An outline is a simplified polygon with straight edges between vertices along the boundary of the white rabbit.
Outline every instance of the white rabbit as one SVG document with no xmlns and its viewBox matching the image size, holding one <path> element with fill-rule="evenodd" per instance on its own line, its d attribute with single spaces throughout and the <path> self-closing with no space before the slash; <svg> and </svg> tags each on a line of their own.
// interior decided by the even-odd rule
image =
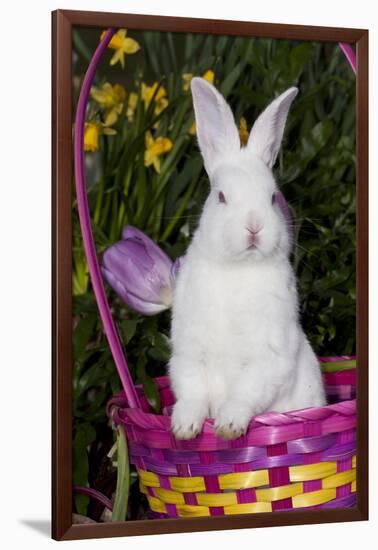
<svg viewBox="0 0 378 550">
<path fill-rule="evenodd" d="M 272 171 L 279 150 L 290 105 L 299 90 L 291 88 L 275 99 L 257 119 L 251 131 L 247 146 L 241 148 L 238 131 L 230 108 L 220 93 L 202 78 L 193 78 L 191 82 L 198 140 L 211 187 L 200 221 L 178 275 L 173 297 L 171 337 L 172 353 L 169 368 L 173 391 L 177 400 L 172 412 L 172 429 L 178 439 L 190 439 L 198 434 L 206 417 L 213 417 L 216 433 L 226 439 L 236 438 L 245 432 L 252 417 L 266 411 L 281 412 L 326 404 L 318 361 L 300 325 L 295 277 L 289 259 L 291 245 L 289 228 L 283 212 L 276 200 L 278 189 Z"/>
</svg>

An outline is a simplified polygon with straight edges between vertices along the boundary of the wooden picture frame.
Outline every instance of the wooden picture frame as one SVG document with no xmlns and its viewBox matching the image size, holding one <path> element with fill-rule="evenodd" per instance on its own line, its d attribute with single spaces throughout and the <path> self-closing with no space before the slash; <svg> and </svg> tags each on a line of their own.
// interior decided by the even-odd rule
<svg viewBox="0 0 378 550">
<path fill-rule="evenodd" d="M 367 520 L 368 516 L 368 30 L 217 20 L 58 10 L 52 13 L 52 258 L 53 305 L 52 314 L 52 386 L 52 537 L 59 540 L 229 529 Z M 356 177 L 357 181 L 356 196 L 357 284 L 356 328 L 358 364 L 357 431 L 357 505 L 356 509 L 303 510 L 293 513 L 276 512 L 239 516 L 228 516 L 204 518 L 141 520 L 115 523 L 72 525 L 72 423 L 71 400 L 72 353 L 71 262 L 72 245 L 71 208 L 73 163 L 72 152 L 72 95 L 71 91 L 72 73 L 72 29 L 76 26 L 108 28 L 112 27 L 164 31 L 222 34 L 246 36 L 354 43 L 357 51 L 356 106 Z"/>
</svg>

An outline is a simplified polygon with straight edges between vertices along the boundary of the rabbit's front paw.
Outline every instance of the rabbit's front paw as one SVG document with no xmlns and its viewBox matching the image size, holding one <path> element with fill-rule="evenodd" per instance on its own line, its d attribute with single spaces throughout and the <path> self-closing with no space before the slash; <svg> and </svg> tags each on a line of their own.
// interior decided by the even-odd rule
<svg viewBox="0 0 378 550">
<path fill-rule="evenodd" d="M 214 425 L 216 433 L 218 436 L 226 440 L 235 439 L 246 433 L 250 420 L 252 416 L 250 407 L 242 404 L 230 402 L 223 405 L 219 410 L 216 416 Z"/>
<path fill-rule="evenodd" d="M 179 400 L 174 404 L 171 420 L 172 431 L 177 439 L 187 440 L 192 439 L 198 435 L 202 428 L 202 426 L 207 414 L 207 407 L 197 401 L 183 400 Z"/>
</svg>

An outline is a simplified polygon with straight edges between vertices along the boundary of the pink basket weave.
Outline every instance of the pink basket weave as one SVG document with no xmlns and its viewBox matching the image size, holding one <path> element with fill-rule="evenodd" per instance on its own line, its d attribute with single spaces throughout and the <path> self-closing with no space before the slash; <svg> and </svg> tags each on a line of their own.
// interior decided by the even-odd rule
<svg viewBox="0 0 378 550">
<path fill-rule="evenodd" d="M 174 399 L 167 377 L 156 379 L 162 403 L 162 414 L 153 414 L 141 388 L 133 384 L 106 296 L 97 257 L 90 220 L 84 164 L 84 131 L 85 115 L 90 89 L 98 64 L 116 29 L 109 29 L 101 41 L 91 61 L 84 79 L 77 107 L 75 130 L 75 176 L 79 216 L 85 251 L 93 287 L 103 324 L 124 391 L 110 399 L 107 410 L 114 423 L 124 425 L 129 443 L 131 462 L 137 467 L 141 491 L 146 494 L 153 517 L 211 516 L 309 508 L 347 508 L 356 506 L 355 415 L 355 357 L 320 358 L 329 405 L 284 413 L 266 413 L 253 418 L 245 435 L 233 441 L 226 441 L 216 436 L 211 419 L 206 420 L 202 432 L 192 441 L 177 441 L 171 431 L 170 414 Z M 340 44 L 354 71 L 356 70 L 354 52 L 348 44 Z"/>
<path fill-rule="evenodd" d="M 131 461 L 137 467 L 141 491 L 145 493 L 155 517 L 170 517 L 207 516 L 275 511 L 303 508 L 317 508 L 354 507 L 356 502 L 355 424 L 355 369 L 334 370 L 354 365 L 353 357 L 320 359 L 325 367 L 332 365 L 332 372 L 324 372 L 324 381 L 330 405 L 285 413 L 268 413 L 253 417 L 246 435 L 232 441 L 225 441 L 215 435 L 212 419 L 207 419 L 202 431 L 193 441 L 177 441 L 171 432 L 170 413 L 174 400 L 168 377 L 157 378 L 163 414 L 157 415 L 152 413 L 141 387 L 137 387 L 142 409 L 129 408 L 124 394 L 117 395 L 108 403 L 108 412 L 115 424 L 123 424 L 126 430 Z"/>
</svg>

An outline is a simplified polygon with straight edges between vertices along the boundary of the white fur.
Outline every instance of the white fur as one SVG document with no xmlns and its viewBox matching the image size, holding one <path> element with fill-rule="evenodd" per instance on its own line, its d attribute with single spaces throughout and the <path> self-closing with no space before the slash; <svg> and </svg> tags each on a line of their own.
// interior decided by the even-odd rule
<svg viewBox="0 0 378 550">
<path fill-rule="evenodd" d="M 278 189 L 271 170 L 277 156 L 290 103 L 298 91 L 293 87 L 277 98 L 260 116 L 253 127 L 247 147 L 241 149 L 237 130 L 229 107 L 217 90 L 203 79 L 195 78 L 191 82 L 199 143 L 211 184 L 211 191 L 206 201 L 200 221 L 178 275 L 174 292 L 172 312 L 172 355 L 169 367 L 173 390 L 177 399 L 172 416 L 172 427 L 177 438 L 190 439 L 201 430 L 204 419 L 209 416 L 215 419 L 215 429 L 223 438 L 235 438 L 245 432 L 252 416 L 270 410 L 281 412 L 325 404 L 325 398 L 318 362 L 299 323 L 296 281 L 288 258 L 290 246 L 285 219 L 278 206 L 272 204 L 272 194 Z M 226 205 L 218 200 L 220 190 L 225 195 Z M 251 237 L 251 231 L 256 232 L 257 237 Z M 249 248 L 252 242 L 257 248 Z"/>
</svg>

